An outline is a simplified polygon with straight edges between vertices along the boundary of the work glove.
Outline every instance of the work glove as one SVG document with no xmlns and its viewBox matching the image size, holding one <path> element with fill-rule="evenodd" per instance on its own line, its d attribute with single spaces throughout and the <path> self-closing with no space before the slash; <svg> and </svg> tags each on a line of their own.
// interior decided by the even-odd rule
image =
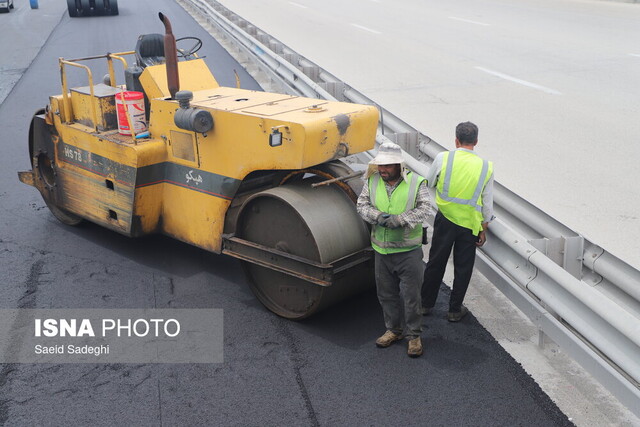
<svg viewBox="0 0 640 427">
<path fill-rule="evenodd" d="M 377 216 L 376 220 L 376 224 L 381 226 L 386 227 L 386 223 L 388 220 L 390 216 L 390 214 L 385 213 L 381 213 Z"/>
<path fill-rule="evenodd" d="M 390 215 L 386 220 L 384 227 L 385 227 L 393 229 L 398 228 L 402 226 L 400 219 L 398 215 Z"/>
</svg>

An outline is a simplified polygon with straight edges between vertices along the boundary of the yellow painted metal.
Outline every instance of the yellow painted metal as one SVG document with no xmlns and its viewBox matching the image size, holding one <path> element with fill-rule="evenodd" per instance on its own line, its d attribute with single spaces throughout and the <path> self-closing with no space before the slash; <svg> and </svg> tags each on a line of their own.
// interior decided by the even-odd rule
<svg viewBox="0 0 640 427">
<path fill-rule="evenodd" d="M 78 119 L 84 119 L 88 116 L 84 110 L 76 112 L 72 105 L 74 100 L 69 101 L 69 91 L 65 65 L 83 69 L 87 72 L 88 80 L 88 90 L 91 97 L 95 97 L 94 90 L 94 84 L 91 69 L 87 66 L 77 62 L 106 58 L 108 63 L 108 67 L 111 85 L 115 87 L 116 83 L 115 74 L 111 58 L 120 60 L 123 64 L 125 70 L 127 67 L 127 63 L 123 56 L 135 54 L 134 50 L 112 54 L 108 54 L 99 56 L 80 58 L 68 60 L 59 57 L 59 64 L 61 76 L 62 92 L 63 102 L 65 106 L 63 120 L 68 123 Z M 91 113 L 90 119 L 92 120 L 93 126 L 96 133 L 99 129 L 99 114 L 98 110 L 100 106 L 96 106 L 96 103 L 80 100 L 75 103 L 80 107 L 84 107 L 84 104 L 89 104 Z M 78 116 L 74 116 L 75 112 Z"/>
<path fill-rule="evenodd" d="M 115 87 L 117 85 L 115 73 L 112 59 L 116 59 L 122 62 L 124 71 L 128 68 L 127 60 L 122 56 L 127 55 L 131 55 L 135 53 L 134 51 L 127 51 L 129 52 L 124 52 L 116 54 L 107 54 L 106 57 L 108 62 L 108 66 L 110 79 L 110 84 Z"/>
<path fill-rule="evenodd" d="M 27 171 L 25 172 L 18 172 L 18 176 L 20 181 L 25 184 L 32 186 L 35 186 L 34 180 L 34 176 L 32 172 L 33 171 Z"/>
<path fill-rule="evenodd" d="M 303 169 L 354 153 L 371 149 L 374 143 L 378 117 L 377 109 L 370 106 L 324 101 L 285 95 L 221 87 L 195 93 L 190 106 L 211 111 L 214 119 L 214 129 L 205 135 L 197 135 L 197 150 L 200 161 L 200 170 L 240 180 L 255 170 Z M 162 232 L 179 239 L 215 252 L 219 252 L 225 214 L 231 201 L 190 190 L 179 186 L 165 184 L 163 210 Z M 174 162 L 189 166 L 197 167 L 196 163 L 177 158 L 172 142 L 175 138 L 173 118 L 177 105 L 176 101 L 155 99 L 150 102 L 153 116 L 150 122 L 151 135 L 164 135 L 170 145 L 169 159 Z M 283 145 L 276 147 L 269 146 L 269 135 L 276 129 L 283 133 Z"/>
<path fill-rule="evenodd" d="M 205 89 L 220 87 L 202 58 L 193 60 L 178 62 L 178 71 L 181 78 L 180 89 L 195 92 Z M 170 97 L 167 80 L 165 64 L 160 64 L 146 67 L 140 77 L 140 81 L 144 88 L 148 98 L 163 98 Z"/>
<path fill-rule="evenodd" d="M 323 101 L 293 96 L 222 87 L 211 91 L 201 91 L 194 95 L 191 106 L 211 110 L 214 118 L 214 129 L 205 136 L 199 137 L 199 146 L 203 169 L 215 168 L 222 175 L 242 179 L 251 172 L 257 170 L 290 169 L 303 169 L 351 154 L 371 149 L 374 143 L 379 111 L 375 107 L 347 103 Z M 270 147 L 269 136 L 275 129 L 282 132 L 283 144 L 279 147 Z"/>
<path fill-rule="evenodd" d="M 220 252 L 225 218 L 237 188 L 245 177 L 255 171 L 306 169 L 344 156 L 373 148 L 379 114 L 376 107 L 240 89 L 220 87 L 202 59 L 179 62 L 181 89 L 194 92 L 191 107 L 210 112 L 214 121 L 214 127 L 204 135 L 178 128 L 173 121 L 179 102 L 170 99 L 164 65 L 148 66 L 139 78 L 151 105 L 149 125 L 150 137 L 136 140 L 104 125 L 108 115 L 114 112 L 99 95 L 103 87 L 92 83 L 82 90 L 68 90 L 64 65 L 85 68 L 75 62 L 61 59 L 62 94 L 50 97 L 48 120 L 53 122 L 57 189 L 65 195 L 56 199 L 66 211 L 127 235 L 162 233 L 213 252 Z M 281 134 L 282 144 L 274 147 L 269 144 L 271 134 Z M 111 58 L 120 58 L 111 54 L 108 60 L 112 72 Z M 122 88 L 110 88 L 116 93 Z"/>
<path fill-rule="evenodd" d="M 53 138 L 56 145 L 57 169 L 58 186 L 65 189 L 65 202 L 64 209 L 85 218 L 126 235 L 142 233 L 132 229 L 135 215 L 144 235 L 158 230 L 158 225 L 161 216 L 162 196 L 149 196 L 153 191 L 141 191 L 138 195 L 135 186 L 135 170 L 146 165 L 161 163 L 166 160 L 165 142 L 160 139 L 148 139 L 138 144 L 131 144 L 129 138 L 114 131 L 93 134 L 92 128 L 76 123 L 65 125 L 57 117 L 56 122 L 59 135 Z M 124 170 L 132 171 L 130 180 L 122 180 L 121 175 Z M 107 185 L 108 180 L 111 184 L 112 188 Z"/>
<path fill-rule="evenodd" d="M 196 142 L 196 136 L 193 132 L 189 132 L 182 130 L 170 130 L 169 143 L 170 146 L 169 156 L 177 163 L 186 165 L 192 167 L 200 167 L 200 160 L 198 152 L 198 145 Z"/>
<path fill-rule="evenodd" d="M 63 93 L 64 103 L 67 108 L 65 109 L 69 115 L 65 118 L 65 122 L 71 122 L 74 118 L 72 115 L 73 110 L 70 106 L 66 73 L 63 65 L 67 65 L 83 69 L 87 72 L 89 84 L 90 94 L 93 98 L 94 94 L 94 90 L 92 73 L 89 67 L 84 65 L 75 63 L 75 62 L 66 61 L 60 57 L 60 63 L 62 79 Z M 91 111 L 91 116 L 95 131 L 97 132 L 97 115 L 95 105 L 95 103 L 90 103 Z"/>
<path fill-rule="evenodd" d="M 117 124 L 115 96 L 120 91 L 116 88 L 101 83 L 95 85 L 76 88 L 71 88 L 70 93 L 71 107 L 74 114 L 74 120 L 87 126 L 97 128 L 98 131 L 105 131 L 117 129 Z"/>
</svg>

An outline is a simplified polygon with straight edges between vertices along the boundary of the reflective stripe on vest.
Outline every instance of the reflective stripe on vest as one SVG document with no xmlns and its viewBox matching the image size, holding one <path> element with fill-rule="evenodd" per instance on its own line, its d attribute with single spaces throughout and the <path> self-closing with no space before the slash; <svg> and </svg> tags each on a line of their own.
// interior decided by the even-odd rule
<svg viewBox="0 0 640 427">
<path fill-rule="evenodd" d="M 420 235 L 416 237 L 410 237 L 411 232 L 418 228 L 419 224 L 413 228 L 403 227 L 403 240 L 399 241 L 380 241 L 375 238 L 372 232 L 371 239 L 372 243 L 380 248 L 385 249 L 413 249 L 414 247 L 422 245 L 422 227 L 420 227 Z"/>
<path fill-rule="evenodd" d="M 386 196 L 386 186 L 380 189 L 378 185 L 384 185 L 384 182 L 380 176 L 376 174 L 369 178 L 369 191 L 371 203 L 375 208 L 382 212 L 398 215 L 415 207 L 419 184 L 425 179 L 420 176 L 410 172 L 407 176 L 409 179 L 408 187 L 404 180 L 394 189 L 390 200 L 387 196 L 385 201 L 378 200 L 378 190 L 384 191 Z M 413 227 L 403 227 L 395 229 L 390 229 L 376 225 L 372 226 L 371 238 L 372 246 L 377 252 L 385 254 L 389 253 L 402 252 L 414 249 L 422 245 L 422 227 L 420 223 Z M 403 208 L 393 204 L 394 195 L 403 199 L 406 194 L 395 194 L 399 191 L 406 191 L 407 200 Z M 380 206 L 383 202 L 388 202 L 388 206 Z"/>
<path fill-rule="evenodd" d="M 480 212 L 482 211 L 482 205 L 478 203 L 486 180 L 489 169 L 489 162 L 483 159 L 483 163 L 481 173 L 473 195 L 471 199 L 464 199 L 449 196 L 449 191 L 454 158 L 456 151 L 451 151 L 448 156 L 448 159 L 444 174 L 443 192 L 438 192 L 439 197 L 446 201 L 472 206 L 476 210 Z"/>
</svg>

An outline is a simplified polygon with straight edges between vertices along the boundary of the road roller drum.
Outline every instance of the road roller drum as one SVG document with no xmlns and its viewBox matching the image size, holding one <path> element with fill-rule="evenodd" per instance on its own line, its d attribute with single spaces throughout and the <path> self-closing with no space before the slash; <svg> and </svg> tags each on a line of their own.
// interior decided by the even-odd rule
<svg viewBox="0 0 640 427">
<path fill-rule="evenodd" d="M 319 178 L 307 179 L 260 192 L 252 196 L 244 205 L 239 216 L 236 234 L 241 238 L 303 258 L 324 264 L 328 264 L 353 254 L 359 253 L 369 247 L 369 231 L 356 212 L 354 203 L 343 190 L 335 186 L 311 187 L 311 183 L 318 182 Z M 333 303 L 359 292 L 365 287 L 373 283 L 370 265 L 363 261 L 336 277 L 331 285 L 318 285 L 307 280 L 299 275 L 287 274 L 249 262 L 243 262 L 253 291 L 259 300 L 272 311 L 284 317 L 298 319 L 306 317 Z"/>
</svg>

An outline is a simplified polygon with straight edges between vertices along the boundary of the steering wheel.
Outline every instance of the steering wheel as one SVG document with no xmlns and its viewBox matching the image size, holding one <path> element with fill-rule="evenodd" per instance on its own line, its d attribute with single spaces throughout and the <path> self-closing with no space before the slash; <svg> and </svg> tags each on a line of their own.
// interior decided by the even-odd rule
<svg viewBox="0 0 640 427">
<path fill-rule="evenodd" d="M 195 53 L 201 49 L 203 44 L 201 39 L 196 37 L 189 36 L 183 37 L 176 40 L 176 46 L 179 42 L 188 40 L 193 42 L 188 49 L 184 49 L 177 46 L 177 53 L 179 58 L 188 59 L 192 59 Z"/>
</svg>

